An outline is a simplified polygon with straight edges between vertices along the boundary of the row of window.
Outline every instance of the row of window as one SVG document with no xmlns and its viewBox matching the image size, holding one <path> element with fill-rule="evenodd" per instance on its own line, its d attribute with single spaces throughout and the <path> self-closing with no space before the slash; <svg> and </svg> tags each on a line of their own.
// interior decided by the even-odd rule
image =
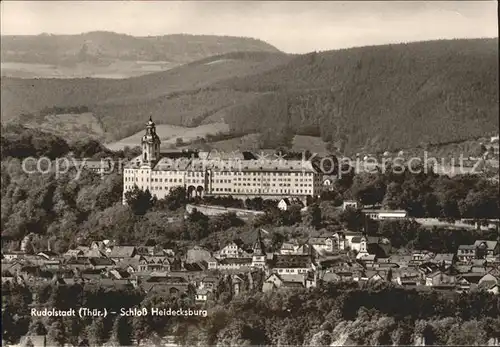
<svg viewBox="0 0 500 347">
<path fill-rule="evenodd" d="M 155 182 L 160 183 L 165 182 L 165 183 L 169 182 L 170 183 L 177 183 L 177 182 L 181 183 L 182 181 L 182 179 L 172 178 L 169 179 L 165 178 L 164 182 L 162 178 L 151 178 L 151 182 Z M 126 177 L 123 179 L 127 182 L 133 181 L 138 182 L 139 180 L 136 176 L 135 179 L 132 177 Z M 144 178 L 141 177 L 139 181 L 144 182 Z M 148 182 L 149 182 L 149 178 L 146 178 L 145 181 Z"/>
<path fill-rule="evenodd" d="M 241 171 L 234 172 L 229 171 L 225 172 L 214 172 L 214 176 L 273 176 L 291 176 L 308 177 L 312 177 L 314 173 L 292 172 L 239 172 Z M 140 169 L 140 174 L 148 174 L 150 171 L 152 176 L 159 175 L 174 175 L 186 173 L 187 177 L 204 177 L 204 173 L 199 171 L 179 170 L 141 170 Z M 125 174 L 130 173 L 130 174 L 135 173 L 139 170 L 135 169 L 125 169 L 124 172 Z"/>
<path fill-rule="evenodd" d="M 170 187 L 158 186 L 153 186 L 150 188 L 142 186 L 139 186 L 139 189 L 143 190 L 145 189 L 158 190 L 163 190 L 166 192 L 167 192 L 171 189 L 173 189 L 173 187 L 168 188 Z M 132 185 L 125 185 L 124 188 L 126 190 L 131 190 L 135 187 Z"/>
<path fill-rule="evenodd" d="M 277 186 L 282 187 L 291 187 L 292 185 L 288 183 L 281 183 L 277 184 L 271 183 L 273 184 L 267 183 L 262 183 L 264 184 L 258 183 L 234 183 L 235 186 L 252 186 L 261 187 L 259 186 L 268 187 L 273 187 Z M 301 187 L 312 187 L 312 184 L 297 184 L 292 186 Z"/>
<path fill-rule="evenodd" d="M 214 191 L 219 192 L 231 192 L 231 188 L 214 188 Z"/>
<path fill-rule="evenodd" d="M 262 184 L 258 183 L 234 183 L 235 186 L 244 186 L 263 187 L 261 186 L 268 187 L 275 187 L 276 185 L 277 184 L 272 184 L 266 183 Z M 179 178 L 179 182 L 175 178 L 173 179 L 168 179 L 168 183 L 177 183 L 182 183 L 182 182 Z M 163 179 L 151 179 L 152 184 L 153 183 L 163 183 Z M 297 184 L 296 187 L 312 187 L 312 184 Z M 292 185 L 288 183 L 289 184 L 283 183 L 278 184 L 279 187 L 291 187 Z M 187 184 L 191 183 L 196 184 L 196 183 L 201 184 L 204 182 L 192 182 L 188 179 Z M 126 178 L 125 181 L 132 181 L 134 180 L 130 179 Z M 141 178 L 140 182 L 144 182 L 144 178 Z M 148 178 L 146 178 L 146 182 L 150 182 Z M 135 182 L 138 182 L 138 179 L 136 177 Z M 225 183 L 231 183 L 230 181 L 228 182 L 222 182 Z M 167 179 L 165 179 L 165 183 L 167 183 Z M 223 180 L 226 181 L 228 180 Z"/>
<path fill-rule="evenodd" d="M 292 179 L 290 178 L 253 178 L 253 181 L 262 181 L 264 182 L 277 181 L 292 182 Z M 252 181 L 252 178 L 242 177 L 244 178 L 237 178 L 234 180 L 239 181 Z M 310 178 L 306 179 L 296 179 L 293 181 L 298 182 L 309 182 L 313 180 Z"/>
<path fill-rule="evenodd" d="M 308 270 L 306 269 L 278 269 L 278 273 L 307 273 Z"/>
<path fill-rule="evenodd" d="M 223 179 L 217 179 L 213 180 L 213 183 L 231 183 L 231 180 Z"/>
<path fill-rule="evenodd" d="M 254 193 L 279 194 L 307 194 L 311 195 L 313 192 L 312 190 L 300 189 L 293 190 L 291 189 L 257 189 L 253 188 L 243 189 L 235 188 L 234 191 L 236 193 Z"/>
</svg>

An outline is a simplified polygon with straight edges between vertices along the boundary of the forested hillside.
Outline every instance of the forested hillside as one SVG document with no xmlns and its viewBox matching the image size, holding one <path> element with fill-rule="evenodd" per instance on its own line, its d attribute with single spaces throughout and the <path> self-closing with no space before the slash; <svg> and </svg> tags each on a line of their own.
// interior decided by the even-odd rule
<svg viewBox="0 0 500 347">
<path fill-rule="evenodd" d="M 292 58 L 281 53 L 245 52 L 211 57 L 164 72 L 122 80 L 90 79 L 24 79 L 2 78 L 1 83 L 2 102 L 1 107 L 2 122 L 18 118 L 23 114 L 38 114 L 47 108 L 85 106 L 101 121 L 110 140 L 120 139 L 129 136 L 142 129 L 146 118 L 152 116 L 157 123 L 194 126 L 199 124 L 207 117 L 252 98 L 253 93 L 234 92 L 225 88 L 209 88 L 212 83 L 234 76 L 242 77 L 271 69 Z"/>
<path fill-rule="evenodd" d="M 326 141 L 333 141 L 348 150 L 364 148 L 369 151 L 414 147 L 420 145 L 460 140 L 496 132 L 498 128 L 498 48 L 496 39 L 439 41 L 368 47 L 303 55 L 269 72 L 242 79 L 236 78 L 217 84 L 236 91 L 268 93 L 249 104 L 232 109 L 226 120 L 234 130 L 253 132 L 268 132 L 271 138 L 279 134 L 295 133 L 320 136 Z"/>
<path fill-rule="evenodd" d="M 498 39 L 476 39 L 472 40 L 449 40 L 357 48 L 292 56 L 279 53 L 234 53 L 202 60 L 165 72 L 117 81 L 92 79 L 56 80 L 34 80 L 2 79 L 2 120 L 11 119 L 23 113 L 36 113 L 46 107 L 86 106 L 101 120 L 109 140 L 120 139 L 141 130 L 145 119 L 150 115 L 159 123 L 191 126 L 223 120 L 229 124 L 233 133 L 262 133 L 260 144 L 265 147 L 289 146 L 294 134 L 318 136 L 349 153 L 362 150 L 372 152 L 467 140 L 497 133 L 499 105 L 498 86 Z"/>
</svg>

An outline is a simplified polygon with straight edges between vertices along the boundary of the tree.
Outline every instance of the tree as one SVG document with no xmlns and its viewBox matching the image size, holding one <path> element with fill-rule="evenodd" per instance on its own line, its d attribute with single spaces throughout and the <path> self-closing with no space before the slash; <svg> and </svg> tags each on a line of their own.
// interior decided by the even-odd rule
<svg viewBox="0 0 500 347">
<path fill-rule="evenodd" d="M 54 345 L 59 346 L 63 346 L 66 340 L 65 332 L 64 331 L 64 327 L 59 319 L 54 321 L 51 325 L 48 330 L 48 340 Z"/>
<path fill-rule="evenodd" d="M 360 231 L 364 228 L 365 224 L 365 217 L 361 210 L 357 209 L 350 208 L 346 208 L 339 216 L 340 222 L 344 224 L 347 229 L 356 231 Z"/>
<path fill-rule="evenodd" d="M 146 191 L 143 191 L 136 186 L 132 190 L 125 192 L 125 199 L 127 203 L 132 209 L 136 215 L 144 215 L 154 204 L 155 200 L 147 188 Z"/>
<path fill-rule="evenodd" d="M 137 342 L 137 344 L 139 344 L 146 338 L 147 338 L 152 331 L 151 327 L 148 321 L 146 316 L 134 316 L 132 319 L 132 324 L 133 328 L 134 336 Z"/>
<path fill-rule="evenodd" d="M 105 342 L 104 340 L 105 334 L 104 327 L 104 323 L 102 318 L 97 318 L 92 320 L 92 323 L 88 326 L 87 331 L 87 337 L 89 342 L 91 346 L 102 346 L 103 342 Z"/>
<path fill-rule="evenodd" d="M 356 200 L 360 201 L 364 205 L 374 205 L 382 203 L 384 196 L 385 196 L 386 186 L 382 175 L 378 174 L 364 174 L 355 176 L 353 186 L 351 189 Z"/>
<path fill-rule="evenodd" d="M 46 330 L 44 325 L 43 324 L 40 320 L 33 320 L 30 324 L 29 331 L 28 331 L 30 335 L 45 335 L 47 334 L 47 330 Z"/>
<path fill-rule="evenodd" d="M 272 251 L 278 251 L 281 247 L 283 243 L 285 240 L 285 236 L 281 233 L 277 232 L 273 232 L 272 234 L 271 245 Z"/>
<path fill-rule="evenodd" d="M 209 235 L 210 231 L 209 226 L 209 219 L 207 216 L 200 212 L 195 208 L 188 216 L 185 227 L 185 233 L 188 239 L 193 240 L 200 240 L 205 237 Z"/>
<path fill-rule="evenodd" d="M 159 200 L 156 204 L 158 209 L 163 209 L 176 210 L 185 205 L 187 201 L 186 194 L 186 190 L 182 187 L 174 187 L 165 198 Z"/>
<path fill-rule="evenodd" d="M 311 226 L 315 228 L 319 228 L 321 226 L 322 222 L 322 214 L 321 209 L 320 209 L 318 204 L 313 204 L 308 207 L 306 217 L 305 215 L 304 221 L 306 224 Z"/>
<path fill-rule="evenodd" d="M 301 222 L 302 220 L 301 207 L 298 205 L 291 205 L 287 211 L 288 213 L 288 217 L 289 221 L 288 224 L 291 225 L 297 224 Z"/>
<path fill-rule="evenodd" d="M 383 207 L 390 209 L 404 209 L 405 205 L 403 201 L 403 191 L 400 183 L 392 182 L 387 186 L 387 190 L 382 203 Z"/>
<path fill-rule="evenodd" d="M 131 340 L 133 332 L 131 324 L 128 318 L 120 316 L 115 320 L 113 327 L 113 338 L 122 346 L 127 346 L 132 344 Z"/>
</svg>

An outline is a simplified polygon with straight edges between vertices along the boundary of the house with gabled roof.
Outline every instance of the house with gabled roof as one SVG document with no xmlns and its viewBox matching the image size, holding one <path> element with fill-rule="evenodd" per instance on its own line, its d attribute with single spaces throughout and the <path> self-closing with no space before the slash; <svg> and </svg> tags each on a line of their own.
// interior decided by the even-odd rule
<svg viewBox="0 0 500 347">
<path fill-rule="evenodd" d="M 305 243 L 299 243 L 299 242 L 295 240 L 293 241 L 283 242 L 283 243 L 279 251 L 279 254 L 284 255 L 305 255 L 310 254 L 310 248 L 309 244 Z"/>
<path fill-rule="evenodd" d="M 235 241 L 231 241 L 219 251 L 214 253 L 214 257 L 219 259 L 230 258 L 246 258 L 249 256 L 246 251 L 241 248 Z"/>
<path fill-rule="evenodd" d="M 368 254 L 375 255 L 379 258 L 384 258 L 388 257 L 392 247 L 391 246 L 390 242 L 387 238 L 383 237 L 373 236 L 363 236 L 360 241 L 359 254 Z"/>
<path fill-rule="evenodd" d="M 303 202 L 300 199 L 296 198 L 295 199 L 289 198 L 284 198 L 280 200 L 277 205 L 278 209 L 285 211 L 289 210 L 291 206 L 298 206 L 298 208 L 302 209 L 304 206 Z"/>
<path fill-rule="evenodd" d="M 349 208 L 353 209 L 357 209 L 360 207 L 360 203 L 358 201 L 354 200 L 345 200 L 342 205 L 342 209 L 345 210 Z"/>
<path fill-rule="evenodd" d="M 195 301 L 199 303 L 204 303 L 208 301 L 212 297 L 213 293 L 213 291 L 207 288 L 197 288 L 196 290 L 195 297 Z"/>
<path fill-rule="evenodd" d="M 460 245 L 457 251 L 457 257 L 460 262 L 469 262 L 476 258 L 476 247 L 473 245 Z"/>
<path fill-rule="evenodd" d="M 362 263 L 366 267 L 373 267 L 375 264 L 377 260 L 376 255 L 374 254 L 362 253 L 358 253 L 356 257 L 356 259 L 357 261 Z"/>
<path fill-rule="evenodd" d="M 208 270 L 216 270 L 218 268 L 219 260 L 213 257 L 211 257 L 207 262 Z"/>
<path fill-rule="evenodd" d="M 63 256 L 65 258 L 75 258 L 80 257 L 84 255 L 84 251 L 80 249 L 71 249 L 64 253 Z"/>
<path fill-rule="evenodd" d="M 419 286 L 422 282 L 423 276 L 421 272 L 416 269 L 412 268 L 401 268 L 397 269 L 392 269 L 392 281 L 402 286 Z"/>
<path fill-rule="evenodd" d="M 114 246 L 111 250 L 108 256 L 110 258 L 116 261 L 120 261 L 122 259 L 129 258 L 133 258 L 136 254 L 136 247 L 134 246 Z"/>
<path fill-rule="evenodd" d="M 112 269 L 108 271 L 108 275 L 112 278 L 117 279 L 127 279 L 131 277 L 131 275 L 128 271 L 121 269 Z"/>
<path fill-rule="evenodd" d="M 366 281 L 369 282 L 374 282 L 385 281 L 386 279 L 386 273 L 383 271 L 366 271 Z"/>
<path fill-rule="evenodd" d="M 354 250 L 359 252 L 360 247 L 361 239 L 363 235 L 361 232 L 347 231 L 343 231 L 342 234 L 344 238 L 344 248 Z"/>
<path fill-rule="evenodd" d="M 457 260 L 456 255 L 457 254 L 451 253 L 439 253 L 434 256 L 434 258 L 430 261 L 438 265 L 444 265 L 445 267 L 449 267 L 455 264 L 456 260 Z"/>
<path fill-rule="evenodd" d="M 283 274 L 271 273 L 266 279 L 263 284 L 262 292 L 265 292 L 274 290 L 280 288 L 305 288 L 305 283 L 306 277 L 304 274 L 298 275 L 300 274 Z"/>
<path fill-rule="evenodd" d="M 474 244 L 476 251 L 476 258 L 481 259 L 486 259 L 493 262 L 498 262 L 500 257 L 500 246 L 498 241 L 482 240 L 477 240 Z"/>
<path fill-rule="evenodd" d="M 90 258 L 88 261 L 92 269 L 109 269 L 114 267 L 115 263 L 112 259 L 106 258 L 102 257 L 104 258 Z"/>
<path fill-rule="evenodd" d="M 181 296 L 189 293 L 190 286 L 189 282 L 185 277 L 179 276 L 168 276 L 168 274 L 164 274 L 156 273 L 158 274 L 153 274 L 140 283 L 140 287 L 147 292 L 167 293 L 170 295 Z M 192 294 L 194 295 L 194 291 Z"/>
<path fill-rule="evenodd" d="M 140 255 L 139 258 L 138 271 L 144 272 L 163 271 L 171 271 L 171 261 L 168 257 L 164 256 L 144 256 Z"/>
<path fill-rule="evenodd" d="M 449 271 L 443 271 L 439 270 L 428 274 L 427 274 L 425 278 L 426 282 L 426 286 L 432 286 L 451 285 L 455 285 L 457 281 L 456 276 L 453 272 Z"/>
<path fill-rule="evenodd" d="M 241 257 L 235 258 L 231 258 L 228 257 L 218 260 L 217 270 L 250 270 L 252 267 L 252 257 L 243 258 Z"/>
<path fill-rule="evenodd" d="M 332 237 L 316 237 L 308 239 L 308 244 L 317 252 L 321 254 L 326 253 L 332 253 L 337 250 L 338 250 L 338 247 L 336 243 L 336 239 Z"/>
<path fill-rule="evenodd" d="M 311 270 L 315 270 L 315 265 L 312 260 L 310 256 L 281 255 L 277 255 L 274 259 L 272 263 L 269 265 L 272 273 L 283 274 L 302 274 L 306 273 Z"/>
<path fill-rule="evenodd" d="M 416 250 L 412 252 L 412 259 L 410 263 L 410 265 L 418 266 L 419 265 L 429 262 L 434 258 L 435 254 L 431 252 L 424 250 Z"/>
</svg>

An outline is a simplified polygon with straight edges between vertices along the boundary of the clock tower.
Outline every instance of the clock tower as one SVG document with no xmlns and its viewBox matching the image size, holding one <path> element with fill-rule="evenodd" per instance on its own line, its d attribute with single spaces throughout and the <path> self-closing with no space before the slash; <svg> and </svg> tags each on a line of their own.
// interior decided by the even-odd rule
<svg viewBox="0 0 500 347">
<path fill-rule="evenodd" d="M 160 159 L 160 144 L 161 142 L 159 137 L 156 133 L 156 127 L 150 116 L 149 120 L 146 124 L 146 132 L 142 138 L 141 142 L 142 148 L 142 165 L 150 165 L 156 162 Z"/>
</svg>

